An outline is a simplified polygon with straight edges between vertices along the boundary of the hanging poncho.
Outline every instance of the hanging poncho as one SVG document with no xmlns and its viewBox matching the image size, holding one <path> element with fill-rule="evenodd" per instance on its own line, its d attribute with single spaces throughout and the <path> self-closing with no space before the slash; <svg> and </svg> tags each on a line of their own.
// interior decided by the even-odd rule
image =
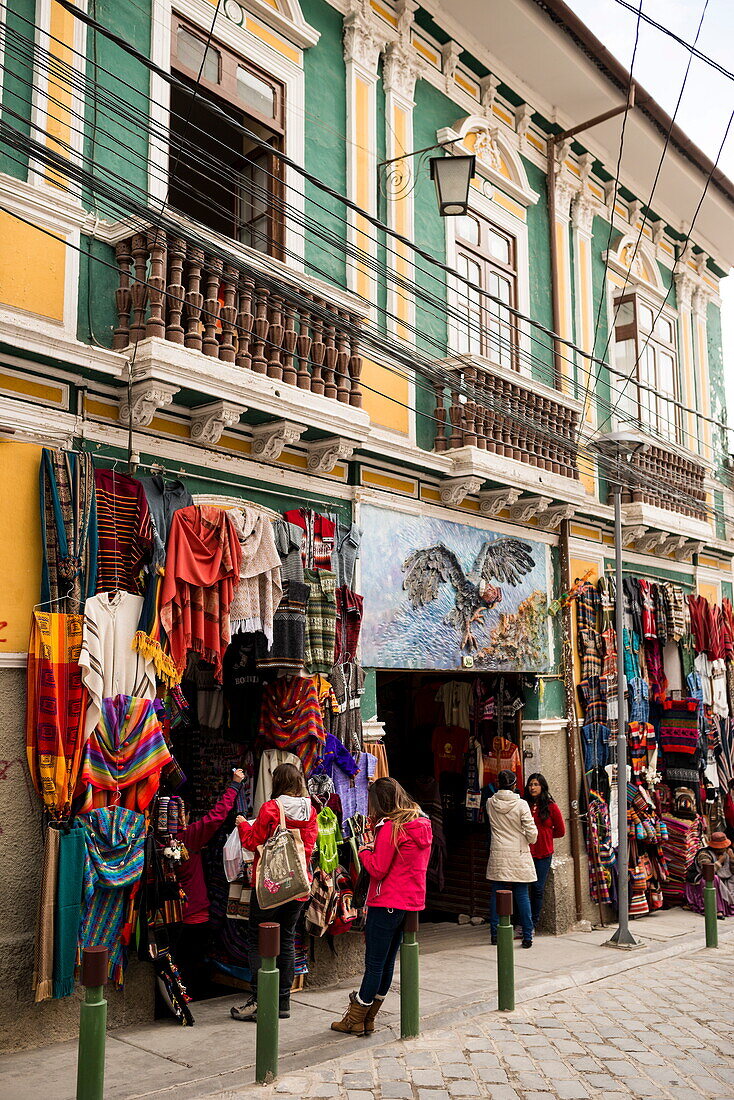
<svg viewBox="0 0 734 1100">
<path fill-rule="evenodd" d="M 263 632 L 269 649 L 273 644 L 273 615 L 280 603 L 283 592 L 281 581 L 280 557 L 276 546 L 272 525 L 268 518 L 254 509 L 245 508 L 241 510 L 234 509 L 228 513 L 235 527 L 241 548 L 241 560 L 238 583 L 235 589 L 230 610 L 231 635 L 241 632 L 250 633 Z"/>
<path fill-rule="evenodd" d="M 309 776 L 312 768 L 323 750 L 325 733 L 317 686 L 315 679 L 294 677 L 279 679 L 266 687 L 263 696 L 259 734 L 278 748 L 290 751 L 298 756 L 302 763 L 305 776 Z"/>
<path fill-rule="evenodd" d="M 151 700 L 119 695 L 103 700 L 99 723 L 88 739 L 81 774 L 81 783 L 86 787 L 82 811 L 109 804 L 116 792 L 120 792 L 120 804 L 134 810 L 142 811 L 147 808 L 159 788 L 161 768 L 173 759 L 166 744 L 156 711 Z"/>
</svg>

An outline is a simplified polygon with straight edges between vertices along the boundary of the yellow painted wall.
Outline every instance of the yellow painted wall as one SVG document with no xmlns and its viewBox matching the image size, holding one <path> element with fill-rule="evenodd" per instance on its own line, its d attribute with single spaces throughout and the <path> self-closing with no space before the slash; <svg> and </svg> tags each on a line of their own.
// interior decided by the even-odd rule
<svg viewBox="0 0 734 1100">
<path fill-rule="evenodd" d="M 699 581 L 697 586 L 698 594 L 706 598 L 712 605 L 720 602 L 721 598 L 721 592 L 720 587 L 717 583 Z"/>
<path fill-rule="evenodd" d="M 361 378 L 363 390 L 363 407 L 369 414 L 374 424 L 400 432 L 407 435 L 409 431 L 409 384 L 406 377 L 364 358 Z"/>
<path fill-rule="evenodd" d="M 63 321 L 64 309 L 66 244 L 61 237 L 52 236 L 0 210 L 0 304 L 23 310 L 57 321 Z"/>
<path fill-rule="evenodd" d="M 27 650 L 31 612 L 39 598 L 41 570 L 41 545 L 39 503 L 39 469 L 41 448 L 33 445 L 0 440 L 0 513 L 6 520 L 0 530 L 0 652 L 21 652 Z"/>
<path fill-rule="evenodd" d="M 53 152 L 68 158 L 68 146 L 71 142 L 72 87 L 67 74 L 67 66 L 73 67 L 74 63 L 73 46 L 75 23 L 73 15 L 54 0 L 51 5 L 50 24 L 50 52 L 58 65 L 52 67 L 48 83 L 48 91 L 49 95 L 46 144 Z M 61 187 L 65 186 L 65 177 L 50 167 L 47 172 L 47 178 L 49 182 Z"/>
</svg>

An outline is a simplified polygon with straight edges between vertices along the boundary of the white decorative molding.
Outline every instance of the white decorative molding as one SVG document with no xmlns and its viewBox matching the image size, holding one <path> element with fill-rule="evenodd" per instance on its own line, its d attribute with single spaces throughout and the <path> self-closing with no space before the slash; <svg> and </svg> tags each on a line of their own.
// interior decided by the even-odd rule
<svg viewBox="0 0 734 1100">
<path fill-rule="evenodd" d="M 555 185 L 555 201 L 556 217 L 567 222 L 570 218 L 571 212 L 571 206 L 578 193 L 578 182 L 576 178 L 571 176 L 565 170 L 558 175 Z"/>
<path fill-rule="evenodd" d="M 655 250 L 643 236 L 638 242 L 639 230 L 634 229 L 619 236 L 615 246 L 603 254 L 603 258 L 607 261 L 609 270 L 623 277 L 629 285 L 642 284 L 659 296 L 665 296 L 666 289 L 659 269 Z M 628 257 L 634 257 L 629 263 Z"/>
<path fill-rule="evenodd" d="M 481 491 L 479 495 L 480 513 L 487 516 L 494 516 L 515 504 L 521 495 L 521 490 L 511 487 L 507 487 L 500 489 Z"/>
<path fill-rule="evenodd" d="M 339 461 L 345 461 L 352 457 L 355 450 L 355 442 L 339 437 L 331 437 L 308 444 L 308 469 L 315 472 L 324 473 L 331 473 Z"/>
<path fill-rule="evenodd" d="M 634 199 L 629 203 L 628 210 L 629 221 L 631 227 L 637 229 L 637 224 L 642 213 L 643 203 L 638 199 Z"/>
<path fill-rule="evenodd" d="M 693 540 L 687 540 L 679 549 L 675 554 L 676 560 L 683 561 L 691 561 L 693 557 L 701 553 L 705 545 L 705 541 Z"/>
<path fill-rule="evenodd" d="M 483 482 L 482 478 L 474 476 L 448 479 L 441 482 L 439 489 L 441 502 L 446 505 L 455 506 L 461 504 L 466 497 L 478 493 Z"/>
<path fill-rule="evenodd" d="M 559 504 L 551 505 L 543 510 L 539 518 L 539 523 L 542 528 L 546 530 L 555 531 L 559 530 L 561 523 L 565 520 L 572 518 L 576 511 L 575 505 L 560 503 Z"/>
<path fill-rule="evenodd" d="M 635 526 L 629 526 L 623 527 L 622 534 L 622 545 L 626 548 L 631 548 L 647 533 L 648 529 L 645 525 L 639 525 Z"/>
<path fill-rule="evenodd" d="M 686 541 L 686 537 L 683 535 L 668 535 L 660 548 L 662 554 L 666 555 L 670 555 L 682 548 Z"/>
<path fill-rule="evenodd" d="M 26 652 L 4 652 L 0 654 L 0 669 L 25 669 L 27 665 L 28 655 Z"/>
<path fill-rule="evenodd" d="M 156 381 L 142 380 L 133 382 L 130 401 L 126 391 L 120 402 L 119 421 L 126 426 L 130 422 L 134 428 L 146 427 L 150 425 L 157 411 L 170 405 L 175 394 L 179 391 L 179 387 Z"/>
<path fill-rule="evenodd" d="M 474 114 L 464 117 L 451 126 L 441 128 L 437 131 L 436 138 L 439 144 L 455 143 L 453 152 L 465 154 L 474 153 L 477 157 L 477 174 L 488 179 L 525 207 L 536 204 L 541 196 L 531 188 L 519 151 L 513 146 L 518 143 L 512 132 L 488 121 L 484 116 Z M 473 145 L 467 144 L 465 139 L 470 135 L 475 135 Z"/>
<path fill-rule="evenodd" d="M 636 541 L 635 548 L 638 552 L 645 553 L 652 553 L 661 548 L 668 537 L 667 532 L 661 531 L 652 531 L 646 533 Z"/>
<path fill-rule="evenodd" d="M 369 0 L 352 0 L 350 7 L 344 18 L 343 37 L 344 58 L 347 63 L 352 62 L 360 66 L 366 71 L 373 74 L 377 72 L 378 60 L 387 40 L 387 33 L 385 28 L 373 13 Z"/>
<path fill-rule="evenodd" d="M 363 729 L 363 738 L 367 741 L 380 739 L 384 734 L 385 730 L 385 723 L 376 718 L 376 716 L 368 720 L 363 721 L 362 727 Z"/>
<path fill-rule="evenodd" d="M 688 271 L 683 271 L 674 275 L 677 303 L 680 311 L 687 311 L 691 309 L 694 290 L 696 289 L 696 283 L 692 274 Z"/>
<path fill-rule="evenodd" d="M 220 400 L 197 407 L 192 410 L 190 432 L 192 440 L 209 444 L 214 444 L 218 443 L 225 429 L 233 427 L 247 410 L 244 406 Z"/>
<path fill-rule="evenodd" d="M 302 13 L 298 0 L 280 0 L 277 6 L 265 0 L 223 0 L 221 14 L 238 28 L 247 28 L 247 12 L 255 14 L 281 34 L 287 40 L 298 46 L 306 48 L 313 46 L 319 41 L 320 32 L 307 23 Z"/>
<path fill-rule="evenodd" d="M 0 396 L 0 439 L 9 439 L 43 445 L 59 449 L 71 449 L 75 438 L 80 433 L 80 420 L 68 412 L 19 400 L 5 396 Z"/>
<path fill-rule="evenodd" d="M 571 209 L 572 224 L 577 231 L 590 238 L 592 234 L 593 219 L 595 214 L 595 204 L 590 192 L 583 186 L 576 194 L 572 202 Z"/>
<path fill-rule="evenodd" d="M 463 50 L 460 44 L 453 40 L 449 40 L 441 47 L 442 65 L 442 70 L 447 91 L 451 94 L 455 82 L 454 80 L 460 56 Z"/>
<path fill-rule="evenodd" d="M 285 420 L 280 420 L 266 424 L 254 426 L 253 431 L 252 456 L 258 459 L 274 462 L 278 460 L 286 446 L 296 443 L 306 430 L 306 426 Z"/>
<path fill-rule="evenodd" d="M 510 508 L 510 515 L 513 520 L 518 520 L 524 522 L 536 517 L 540 516 L 549 509 L 552 503 L 551 498 L 540 495 L 524 497 Z"/>
<path fill-rule="evenodd" d="M 414 94 L 416 81 L 419 77 L 423 69 L 423 63 L 410 42 L 402 40 L 388 44 L 385 51 L 383 61 L 383 85 L 386 92 L 391 92 L 406 101 L 412 102 Z"/>
<path fill-rule="evenodd" d="M 484 112 L 488 118 L 493 117 L 493 108 L 497 99 L 497 91 L 500 83 L 499 79 L 495 74 L 490 74 L 480 79 L 479 83 L 480 89 L 480 102 Z"/>
<path fill-rule="evenodd" d="M 527 103 L 523 103 L 516 108 L 514 113 L 515 129 L 520 141 L 524 143 L 530 130 L 531 126 L 533 111 L 531 107 Z"/>
</svg>

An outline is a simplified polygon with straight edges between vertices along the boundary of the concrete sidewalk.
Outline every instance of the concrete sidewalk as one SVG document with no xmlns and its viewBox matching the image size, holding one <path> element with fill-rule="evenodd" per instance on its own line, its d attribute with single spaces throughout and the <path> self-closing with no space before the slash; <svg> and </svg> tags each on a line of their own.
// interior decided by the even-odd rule
<svg viewBox="0 0 734 1100">
<path fill-rule="evenodd" d="M 174 1096 L 179 1100 L 214 1096 L 226 1089 L 241 1088 L 254 1080 L 255 1026 L 230 1020 L 229 1006 L 242 998 L 235 995 L 194 1004 L 195 1028 L 182 1028 L 167 1019 L 145 1026 L 122 1028 L 108 1033 L 105 1100 L 138 1100 L 150 1097 Z M 571 933 L 561 937 L 540 936 L 531 951 L 515 950 L 517 1002 L 582 986 L 604 977 L 662 961 L 704 945 L 703 917 L 677 909 L 633 922 L 633 930 L 646 946 L 631 952 L 613 951 L 603 945 L 611 930 Z M 465 1019 L 474 1011 L 487 1011 L 496 1007 L 496 950 L 488 944 L 488 926 L 425 926 L 421 932 L 421 1007 L 424 1033 Z M 381 1026 L 370 1040 L 337 1036 L 328 1029 L 331 1021 L 342 1015 L 353 980 L 331 988 L 307 990 L 295 996 L 291 1019 L 281 1023 L 281 1073 L 285 1074 L 356 1051 L 363 1052 L 399 1037 L 399 980 L 380 1017 Z M 77 1046 L 69 1042 L 0 1057 L 0 1100 L 35 1100 L 46 1095 L 56 1100 L 74 1100 Z M 734 938 L 728 922 L 718 924 L 722 941 Z"/>
</svg>

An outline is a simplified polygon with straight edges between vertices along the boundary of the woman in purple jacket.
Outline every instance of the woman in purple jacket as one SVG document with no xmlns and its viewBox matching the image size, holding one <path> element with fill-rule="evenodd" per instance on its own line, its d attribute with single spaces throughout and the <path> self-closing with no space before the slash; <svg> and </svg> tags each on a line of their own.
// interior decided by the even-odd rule
<svg viewBox="0 0 734 1100">
<path fill-rule="evenodd" d="M 359 992 L 352 992 L 345 1016 L 331 1025 L 332 1030 L 353 1034 L 371 1034 L 374 1030 L 374 1020 L 391 986 L 397 953 L 401 943 L 406 912 L 420 912 L 425 906 L 427 869 L 431 853 L 432 833 L 430 821 L 393 778 L 381 778 L 371 786 L 369 796 L 369 815 L 375 827 L 375 844 L 360 850 L 360 861 L 370 876 L 365 933 L 365 970 Z"/>
</svg>

